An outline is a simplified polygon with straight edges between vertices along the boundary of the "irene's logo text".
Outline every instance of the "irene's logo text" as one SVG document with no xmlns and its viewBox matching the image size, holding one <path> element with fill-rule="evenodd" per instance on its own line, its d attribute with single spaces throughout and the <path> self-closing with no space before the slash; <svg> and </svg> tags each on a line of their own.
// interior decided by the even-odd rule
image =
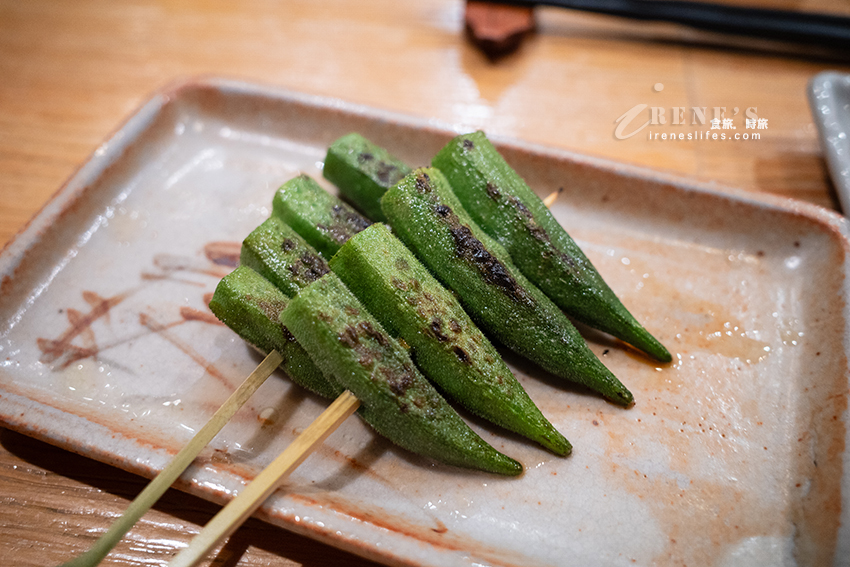
<svg viewBox="0 0 850 567">
<path fill-rule="evenodd" d="M 619 140 L 629 139 L 645 131 L 644 136 L 650 140 L 720 140 L 731 139 L 738 140 L 761 139 L 761 130 L 768 129 L 768 120 L 758 116 L 758 107 L 748 107 L 742 112 L 738 106 L 728 111 L 726 107 L 668 107 L 653 106 L 643 103 L 634 106 L 615 120 L 614 137 Z M 709 126 L 704 129 L 692 129 L 688 132 L 682 132 L 677 128 L 664 128 L 662 132 L 657 128 L 647 128 L 651 126 L 682 127 L 687 125 L 694 126 Z M 654 86 L 656 91 L 663 90 L 663 85 L 659 83 Z"/>
</svg>

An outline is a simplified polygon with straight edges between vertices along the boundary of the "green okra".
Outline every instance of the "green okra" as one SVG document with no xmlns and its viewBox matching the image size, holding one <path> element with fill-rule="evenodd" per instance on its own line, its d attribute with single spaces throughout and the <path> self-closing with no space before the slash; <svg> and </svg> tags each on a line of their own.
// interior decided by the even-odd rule
<svg viewBox="0 0 850 567">
<path fill-rule="evenodd" d="M 633 395 L 599 360 L 587 346 L 582 337 L 560 309 L 518 271 L 500 245 L 481 231 L 464 210 L 442 173 L 434 168 L 422 168 L 416 170 L 387 192 L 382 199 L 382 207 L 396 234 L 443 284 L 456 292 L 464 308 L 483 329 L 506 346 L 556 375 L 585 385 L 615 402 L 626 405 L 633 401 Z"/>
<path fill-rule="evenodd" d="M 432 165 L 442 171 L 462 205 L 481 228 L 506 248 L 516 266 L 555 303 L 578 321 L 617 337 L 661 361 L 671 361 L 670 352 L 635 319 L 605 282 L 589 260 L 540 199 L 507 163 L 481 131 L 456 137 L 433 158 Z"/>
<path fill-rule="evenodd" d="M 279 316 L 290 300 L 271 283 L 248 267 L 240 266 L 221 280 L 217 286 L 209 305 L 213 313 L 244 340 L 265 354 L 275 350 L 284 358 L 281 367 L 295 383 L 327 398 L 334 398 L 342 392 L 341 388 L 328 381 L 309 356 L 284 325 L 279 322 Z"/>
<path fill-rule="evenodd" d="M 416 453 L 448 464 L 508 475 L 519 475 L 523 466 L 486 443 L 470 428 L 418 371 L 404 348 L 384 330 L 380 324 L 332 272 L 305 288 L 291 300 L 280 319 L 311 355 L 321 369 L 342 387 L 351 391 L 361 402 L 362 417 L 379 433 L 401 446 Z"/>
<path fill-rule="evenodd" d="M 296 295 L 300 289 L 319 278 L 330 270 L 326 261 L 293 229 L 276 216 L 272 216 L 247 236 L 242 245 L 240 259 L 241 264 L 250 267 L 272 283 L 289 297 Z"/>
<path fill-rule="evenodd" d="M 290 226 L 321 254 L 326 258 L 330 258 L 350 237 L 370 225 L 370 221 L 357 212 L 353 208 L 325 190 L 312 177 L 302 174 L 288 181 L 278 190 L 273 199 L 273 214 Z"/>
<path fill-rule="evenodd" d="M 328 149 L 323 168 L 323 176 L 336 185 L 343 197 L 352 203 L 374 222 L 385 220 L 380 204 L 380 200 L 386 190 L 394 185 L 410 172 L 411 168 L 401 160 L 392 155 L 385 149 L 373 143 L 357 133 L 350 133 L 336 140 Z"/>
<path fill-rule="evenodd" d="M 448 396 L 479 416 L 538 442 L 559 456 L 569 454 L 571 446 L 543 415 L 508 368 L 495 348 L 471 320 L 451 292 L 441 285 L 403 244 L 390 231 L 386 225 L 377 223 L 351 238 L 329 262 L 332 270 L 386 329 L 395 337 L 401 337 L 411 348 L 411 355 L 419 369 Z"/>
</svg>

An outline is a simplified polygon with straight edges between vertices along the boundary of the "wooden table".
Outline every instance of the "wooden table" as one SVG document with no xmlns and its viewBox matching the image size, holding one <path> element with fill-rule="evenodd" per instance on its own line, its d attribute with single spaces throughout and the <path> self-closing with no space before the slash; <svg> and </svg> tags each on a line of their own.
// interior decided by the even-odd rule
<svg viewBox="0 0 850 567">
<path fill-rule="evenodd" d="M 241 78 L 482 129 L 490 133 L 634 163 L 756 192 L 768 192 L 833 208 L 837 206 L 805 98 L 806 81 L 822 70 L 850 71 L 837 57 L 813 50 L 694 32 L 673 25 L 632 23 L 610 18 L 544 9 L 537 11 L 538 30 L 516 53 L 491 63 L 463 37 L 463 4 L 456 0 L 291 1 L 81 1 L 70 3 L 4 0 L 0 2 L 0 242 L 7 242 L 113 129 L 155 90 L 173 79 L 206 73 Z M 147 481 L 0 428 L 0 557 L 17 566 L 50 566 L 80 552 L 121 512 Z M 147 515 L 105 563 L 113 565 L 165 564 L 217 510 L 212 504 L 172 491 Z M 371 563 L 252 519 L 216 553 L 213 565 L 366 565 Z M 672 124 L 673 108 L 682 106 L 690 123 L 694 108 L 724 107 L 740 132 L 760 132 L 760 140 L 648 140 L 649 132 L 685 133 L 708 129 L 709 125 Z M 641 103 L 647 105 L 624 133 L 652 118 L 651 107 L 664 108 L 667 124 L 653 124 L 631 138 L 617 139 L 615 120 Z M 769 5 L 795 9 L 832 10 L 829 0 L 790 0 Z M 749 108 L 768 121 L 766 130 L 745 130 L 745 111 Z"/>
</svg>

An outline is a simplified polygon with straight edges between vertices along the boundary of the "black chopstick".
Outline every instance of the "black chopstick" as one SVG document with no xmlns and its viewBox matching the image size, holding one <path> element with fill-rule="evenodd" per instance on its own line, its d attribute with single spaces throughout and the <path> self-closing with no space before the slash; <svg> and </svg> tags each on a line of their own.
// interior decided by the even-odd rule
<svg viewBox="0 0 850 567">
<path fill-rule="evenodd" d="M 527 6 L 550 6 L 618 16 L 633 19 L 672 22 L 703 30 L 775 40 L 813 45 L 835 49 L 850 50 L 850 18 L 831 14 L 721 5 L 707 2 L 663 0 L 495 0 L 500 3 Z"/>
</svg>

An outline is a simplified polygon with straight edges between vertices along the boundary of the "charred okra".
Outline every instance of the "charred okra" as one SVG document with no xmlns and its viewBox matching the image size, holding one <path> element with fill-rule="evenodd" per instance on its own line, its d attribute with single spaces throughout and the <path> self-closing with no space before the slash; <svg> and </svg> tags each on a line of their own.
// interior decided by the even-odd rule
<svg viewBox="0 0 850 567">
<path fill-rule="evenodd" d="M 351 391 L 362 403 L 361 414 L 378 432 L 401 446 L 421 455 L 449 464 L 507 475 L 519 475 L 522 471 L 522 465 L 497 451 L 476 435 L 419 372 L 402 346 L 386 332 L 378 322 L 332 272 L 302 290 L 289 304 L 282 314 L 281 320 L 311 355 L 321 369 L 341 386 Z"/>
<path fill-rule="evenodd" d="M 370 221 L 358 213 L 349 205 L 329 193 L 310 177 L 302 174 L 284 184 L 277 192 L 273 200 L 273 213 L 290 226 L 321 254 L 328 259 L 352 236 L 370 225 Z"/>
<path fill-rule="evenodd" d="M 386 190 L 394 185 L 411 171 L 410 167 L 383 148 L 374 144 L 359 134 L 351 133 L 338 139 L 329 147 L 324 164 L 323 171 L 324 177 L 336 185 L 342 196 L 352 203 L 374 222 L 385 220 L 380 204 L 380 200 Z"/>
<path fill-rule="evenodd" d="M 433 167 L 416 170 L 387 192 L 382 199 L 382 207 L 396 234 L 436 276 L 445 285 L 456 292 L 464 308 L 480 326 L 503 344 L 554 374 L 585 385 L 615 402 L 626 405 L 633 401 L 633 395 L 598 359 L 589 349 L 581 336 L 559 308 L 523 276 L 506 255 L 504 249 L 479 229 L 461 206 L 441 172 Z"/>
<path fill-rule="evenodd" d="M 397 238 L 393 236 L 387 226 L 379 223 L 373 225 L 350 239 L 329 262 L 332 270 L 390 333 L 403 339 L 411 348 L 411 354 L 419 369 L 448 396 L 479 416 L 536 441 L 558 455 L 567 455 L 572 446 L 546 419 L 521 386 L 490 342 L 474 324 L 450 291 L 444 288 Z"/>
<path fill-rule="evenodd" d="M 460 202 L 478 225 L 506 248 L 515 264 L 525 276 L 567 313 L 587 325 L 615 336 L 662 361 L 671 361 L 671 355 L 665 347 L 637 322 L 604 281 L 592 264 L 539 198 L 507 163 L 481 131 L 456 137 L 434 157 L 432 164 L 443 172 Z"/>
<path fill-rule="evenodd" d="M 300 289 L 311 283 L 329 271 L 328 263 L 291 228 L 279 218 L 272 216 L 261 224 L 243 241 L 240 258 L 241 264 L 250 267 L 290 297 L 296 295 Z"/>
<path fill-rule="evenodd" d="M 244 340 L 265 354 L 275 349 L 283 358 L 281 366 L 294 382 L 324 397 L 334 398 L 343 390 L 327 380 L 309 356 L 284 325 L 279 322 L 279 317 L 289 301 L 287 297 L 271 283 L 248 267 L 240 266 L 221 280 L 217 286 L 209 305 L 213 313 Z"/>
</svg>

